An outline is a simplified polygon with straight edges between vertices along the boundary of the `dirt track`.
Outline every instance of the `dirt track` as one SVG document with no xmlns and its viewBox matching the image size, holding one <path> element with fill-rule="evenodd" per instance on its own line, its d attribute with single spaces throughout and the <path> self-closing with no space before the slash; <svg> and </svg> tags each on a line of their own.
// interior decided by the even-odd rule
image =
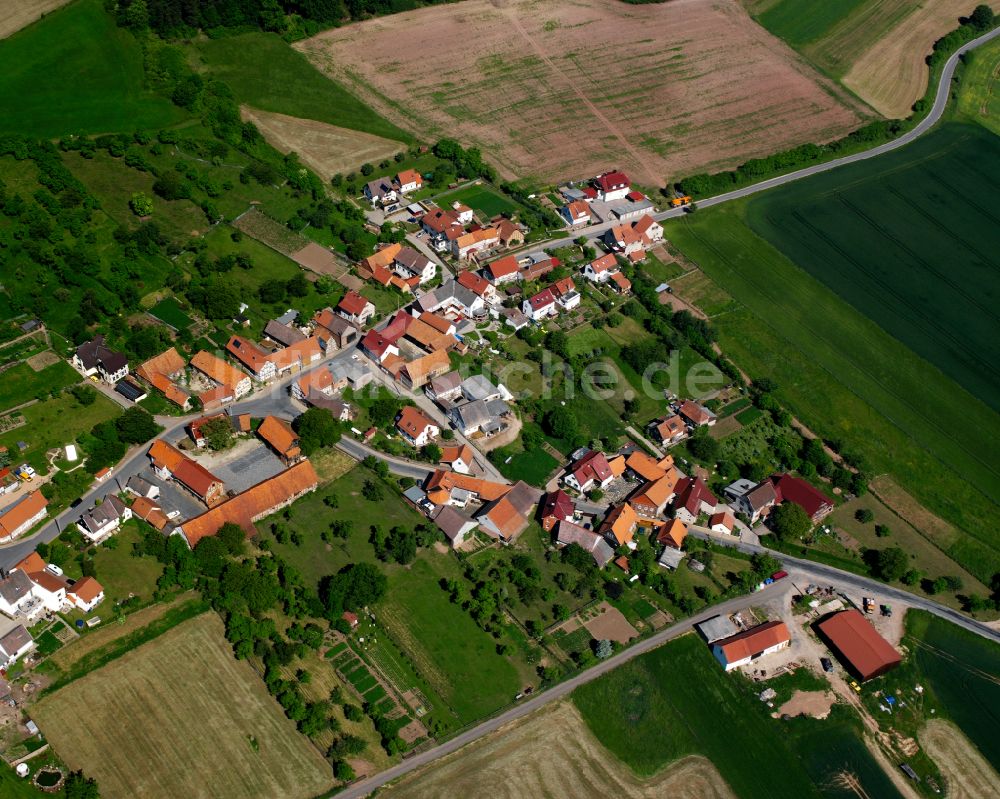
<svg viewBox="0 0 1000 799">
<path fill-rule="evenodd" d="M 0 0 L 0 39 L 5 38 L 36 21 L 42 16 L 66 4 L 70 0 Z"/>
<path fill-rule="evenodd" d="M 506 178 L 530 174 L 549 179 L 586 177 L 618 165 L 638 182 L 655 185 L 684 174 L 730 166 L 792 144 L 833 139 L 858 125 L 860 104 L 755 23 L 736 0 L 674 0 L 670 3 L 630 6 L 598 0 L 497 1 L 467 0 L 375 19 L 323 33 L 296 46 L 315 63 L 399 125 L 426 139 L 444 136 L 479 145 Z"/>
<path fill-rule="evenodd" d="M 957 727 L 943 720 L 932 720 L 927 723 L 919 736 L 920 742 L 939 768 L 947 781 L 947 794 L 952 799 L 1000 799 L 1000 775 Z"/>
<path fill-rule="evenodd" d="M 386 796 L 404 799 L 441 799 L 445 797 L 488 796 L 492 799 L 520 799 L 524 797 L 547 797 L 551 799 L 604 799 L 609 796 L 624 799 L 651 799 L 663 797 L 674 799 L 729 799 L 734 795 L 711 763 L 703 757 L 689 757 L 675 763 L 658 776 L 646 781 L 639 780 L 595 739 L 574 707 L 568 702 L 562 702 L 516 723 L 426 769 L 417 772 L 394 787 L 383 792 Z"/>
</svg>

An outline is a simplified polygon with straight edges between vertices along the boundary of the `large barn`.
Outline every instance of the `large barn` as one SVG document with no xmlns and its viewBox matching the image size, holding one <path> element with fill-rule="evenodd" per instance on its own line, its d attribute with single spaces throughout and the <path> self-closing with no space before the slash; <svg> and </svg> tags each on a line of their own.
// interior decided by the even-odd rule
<svg viewBox="0 0 1000 799">
<path fill-rule="evenodd" d="M 862 681 L 868 680 L 881 675 L 898 666 L 902 659 L 898 652 L 883 638 L 877 632 L 869 621 L 856 609 L 850 609 L 834 614 L 817 625 L 818 632 L 838 659 L 845 667 Z"/>
</svg>

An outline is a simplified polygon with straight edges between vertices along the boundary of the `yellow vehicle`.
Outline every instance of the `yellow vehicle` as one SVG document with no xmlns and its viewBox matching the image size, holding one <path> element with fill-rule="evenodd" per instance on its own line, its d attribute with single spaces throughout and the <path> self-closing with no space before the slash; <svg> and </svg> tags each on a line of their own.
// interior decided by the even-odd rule
<svg viewBox="0 0 1000 799">
<path fill-rule="evenodd" d="M 670 203 L 672 207 L 679 207 L 689 205 L 692 201 L 692 197 L 684 195 L 686 196 L 676 197 L 671 199 Z"/>
<path fill-rule="evenodd" d="M 861 688 L 859 684 L 855 681 L 851 680 L 849 684 L 855 691 L 855 692 L 859 693 L 861 692 Z"/>
</svg>

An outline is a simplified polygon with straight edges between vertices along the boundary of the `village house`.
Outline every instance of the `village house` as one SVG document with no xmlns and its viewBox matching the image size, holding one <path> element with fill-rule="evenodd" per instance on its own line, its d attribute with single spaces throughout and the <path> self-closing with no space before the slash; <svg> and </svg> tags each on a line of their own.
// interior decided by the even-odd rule
<svg viewBox="0 0 1000 799">
<path fill-rule="evenodd" d="M 35 490 L 5 508 L 0 514 L 0 542 L 8 542 L 27 532 L 36 524 L 46 517 L 48 512 L 47 508 L 48 502 L 40 490 Z"/>
<path fill-rule="evenodd" d="M 666 507 L 674 497 L 678 476 L 676 469 L 670 468 L 663 476 L 646 483 L 633 494 L 629 500 L 637 514 L 645 521 L 656 522 L 665 512 Z"/>
<path fill-rule="evenodd" d="M 520 268 L 518 260 L 515 256 L 505 256 L 486 265 L 481 271 L 482 275 L 494 286 L 500 286 L 506 284 L 517 282 L 520 277 Z"/>
<path fill-rule="evenodd" d="M 564 278 L 529 298 L 524 300 L 522 304 L 522 312 L 535 322 L 539 322 L 547 317 L 556 315 L 562 311 L 572 310 L 580 304 L 581 298 L 571 278 Z"/>
<path fill-rule="evenodd" d="M 346 380 L 339 388 L 335 386 L 334 378 L 329 369 L 319 368 L 308 372 L 290 385 L 289 390 L 292 397 L 300 401 L 307 402 L 310 396 L 321 395 L 325 397 L 332 397 L 336 391 L 342 389 L 346 384 Z"/>
<path fill-rule="evenodd" d="M 615 547 L 626 545 L 632 542 L 639 522 L 639 518 L 630 504 L 626 502 L 613 508 L 605 519 L 598 531 Z"/>
<path fill-rule="evenodd" d="M 631 225 L 621 224 L 613 226 L 604 233 L 603 238 L 608 247 L 615 252 L 627 256 L 637 253 L 643 253 L 643 243 L 641 238 Z"/>
<path fill-rule="evenodd" d="M 496 302 L 497 298 L 496 288 L 487 280 L 482 275 L 470 270 L 458 273 L 455 280 L 462 286 L 468 289 L 483 299 L 485 303 L 490 304 Z"/>
<path fill-rule="evenodd" d="M 694 427 L 705 426 L 712 426 L 716 424 L 717 418 L 714 413 L 701 405 L 690 400 L 686 400 L 681 403 L 677 409 L 677 413 L 689 424 Z"/>
<path fill-rule="evenodd" d="M 614 477 L 605 454 L 599 451 L 585 450 L 568 467 L 562 479 L 564 483 L 581 493 L 585 493 L 593 489 L 604 489 L 611 483 Z"/>
<path fill-rule="evenodd" d="M 183 522 L 173 530 L 173 534 L 181 535 L 190 547 L 194 548 L 203 537 L 215 535 L 224 524 L 231 523 L 238 525 L 249 535 L 255 534 L 254 523 L 267 516 L 291 504 L 298 499 L 317 488 L 319 481 L 311 463 L 307 460 L 301 460 L 284 471 L 255 485 L 249 489 L 226 500 L 198 516 Z"/>
<path fill-rule="evenodd" d="M 272 379 L 276 376 L 276 368 L 274 363 L 269 359 L 268 354 L 259 348 L 256 343 L 240 336 L 232 335 L 225 349 L 247 369 L 254 378 L 261 382 L 265 382 Z"/>
<path fill-rule="evenodd" d="M 654 420 L 650 426 L 655 438 L 664 445 L 671 445 L 676 443 L 685 438 L 688 434 L 687 426 L 678 414 L 673 414 L 658 420 Z"/>
<path fill-rule="evenodd" d="M 313 318 L 313 334 L 319 341 L 320 345 L 328 354 L 333 351 L 342 350 L 354 345 L 358 340 L 359 334 L 358 329 L 342 316 L 328 307 L 316 312 Z"/>
<path fill-rule="evenodd" d="M 336 310 L 345 319 L 359 327 L 366 326 L 376 310 L 375 305 L 355 291 L 350 289 L 340 301 Z"/>
<path fill-rule="evenodd" d="M 728 486 L 724 490 L 724 494 L 730 501 L 735 511 L 745 516 L 752 526 L 769 513 L 770 509 L 778 503 L 778 499 L 774 484 L 769 479 L 757 484 L 749 480 L 741 479 Z"/>
<path fill-rule="evenodd" d="M 203 427 L 210 422 L 217 420 L 224 420 L 229 431 L 232 432 L 232 425 L 229 416 L 224 413 L 217 413 L 215 414 L 205 415 L 191 421 L 187 426 L 187 430 L 190 437 L 198 448 L 203 448 L 208 445 L 208 440 L 203 431 Z"/>
<path fill-rule="evenodd" d="M 356 392 L 370 384 L 374 379 L 374 375 L 371 369 L 363 362 L 351 360 L 347 362 L 334 364 L 330 369 L 334 382 L 334 391 L 344 388 L 348 388 Z"/>
<path fill-rule="evenodd" d="M 161 439 L 155 439 L 147 453 L 154 471 L 161 479 L 172 480 L 187 490 L 209 507 L 219 504 L 225 499 L 225 487 L 223 482 L 202 466 L 189 458 L 177 449 Z"/>
<path fill-rule="evenodd" d="M 123 354 L 112 350 L 105 345 L 105 337 L 99 333 L 90 341 L 80 345 L 76 350 L 71 360 L 72 364 L 87 377 L 98 375 L 105 383 L 113 385 L 128 375 L 129 371 L 127 357 Z"/>
<path fill-rule="evenodd" d="M 610 278 L 612 274 L 619 271 L 619 267 L 617 257 L 612 253 L 608 253 L 592 261 L 585 266 L 583 270 L 583 274 L 586 279 L 594 283 L 601 284 L 607 282 Z"/>
<path fill-rule="evenodd" d="M 565 491 L 558 489 L 546 494 L 541 501 L 539 508 L 539 518 L 544 531 L 549 532 L 560 522 L 564 521 L 573 522 L 576 515 L 576 509 L 572 500 Z"/>
<path fill-rule="evenodd" d="M 574 544 L 580 547 L 590 555 L 599 569 L 603 569 L 614 558 L 614 550 L 604 537 L 567 519 L 560 519 L 556 525 L 556 546 L 563 547 Z"/>
<path fill-rule="evenodd" d="M 317 337 L 309 337 L 267 355 L 267 360 L 274 365 L 276 376 L 280 376 L 288 372 L 297 372 L 301 371 L 310 365 L 322 360 L 324 354 Z"/>
<path fill-rule="evenodd" d="M 395 426 L 406 441 L 416 448 L 422 448 L 440 435 L 440 427 L 417 408 L 410 406 L 405 406 L 396 417 Z"/>
<path fill-rule="evenodd" d="M 507 545 L 516 540 L 529 524 L 533 509 L 538 503 L 542 492 L 519 480 L 500 498 L 486 503 L 476 515 L 481 531 Z"/>
<path fill-rule="evenodd" d="M 195 354 L 191 361 L 191 366 L 218 386 L 224 388 L 225 392 L 236 398 L 240 398 L 250 392 L 252 385 L 251 378 L 225 361 L 203 350 Z"/>
<path fill-rule="evenodd" d="M 286 466 L 298 460 L 302 455 L 297 434 L 292 429 L 288 423 L 272 415 L 268 415 L 263 420 L 257 431 L 258 436 L 275 452 Z"/>
<path fill-rule="evenodd" d="M 31 585 L 30 591 L 33 601 L 20 605 L 19 613 L 30 618 L 35 616 L 43 610 L 53 614 L 67 607 L 67 590 L 70 584 L 58 567 L 46 564 L 37 551 L 33 551 L 14 566 L 15 573 L 19 572 L 26 575 Z"/>
<path fill-rule="evenodd" d="M 459 216 L 455 211 L 436 208 L 424 215 L 420 220 L 422 229 L 430 238 L 431 243 L 435 250 L 442 252 L 450 249 L 453 242 L 465 233 L 464 224 L 459 220 Z"/>
<path fill-rule="evenodd" d="M 496 226 L 500 244 L 508 249 L 519 246 L 524 244 L 525 240 L 524 231 L 520 225 L 508 219 L 501 219 Z"/>
<path fill-rule="evenodd" d="M 162 393 L 167 400 L 177 405 L 186 411 L 190 404 L 190 396 L 188 392 L 178 386 L 177 382 L 184 378 L 185 368 L 185 362 L 175 348 L 171 347 L 162 353 L 142 363 L 135 371 L 135 375 Z"/>
<path fill-rule="evenodd" d="M 683 544 L 688 532 L 686 525 L 678 519 L 673 519 L 660 525 L 655 541 L 663 548 L 658 559 L 658 564 L 663 567 L 671 569 L 677 569 L 684 557 Z"/>
<path fill-rule="evenodd" d="M 407 194 L 419 191 L 423 186 L 423 179 L 419 172 L 413 169 L 408 169 L 402 171 L 396 175 L 395 181 L 394 181 L 399 193 L 403 194 Z"/>
<path fill-rule="evenodd" d="M 705 483 L 700 477 L 683 477 L 677 483 L 675 489 L 674 511 L 677 518 L 689 524 L 695 524 L 699 515 L 714 513 L 718 502 Z"/>
<path fill-rule="evenodd" d="M 632 225 L 633 230 L 639 235 L 646 248 L 663 240 L 663 227 L 649 214 L 645 214 L 635 221 Z"/>
<path fill-rule="evenodd" d="M 712 645 L 713 654 L 727 672 L 748 664 L 760 658 L 790 646 L 791 640 L 787 626 L 781 621 L 770 621 L 747 630 L 716 641 Z"/>
<path fill-rule="evenodd" d="M 143 497 L 151 499 L 155 499 L 159 497 L 160 493 L 160 487 L 148 481 L 137 475 L 134 475 L 128 479 L 125 488 L 126 492 L 132 494 L 137 497 Z"/>
<path fill-rule="evenodd" d="M 138 496 L 133 502 L 131 508 L 134 517 L 141 519 L 149 524 L 157 530 L 162 532 L 170 525 L 170 519 L 155 500 L 142 496 Z"/>
<path fill-rule="evenodd" d="M 0 637 L 0 668 L 9 669 L 23 656 L 35 648 L 34 640 L 24 625 L 17 625 L 2 637 Z"/>
<path fill-rule="evenodd" d="M 732 535 L 735 528 L 735 517 L 731 511 L 723 510 L 712 515 L 709 520 L 709 528 L 714 532 L 723 534 Z"/>
<path fill-rule="evenodd" d="M 486 304 L 483 298 L 453 279 L 447 281 L 433 291 L 429 292 L 418 298 L 415 303 L 415 309 L 421 312 L 427 311 L 448 317 L 458 317 L 475 318 L 486 313 Z"/>
<path fill-rule="evenodd" d="M 382 332 L 374 330 L 370 330 L 362 339 L 360 345 L 361 350 L 368 356 L 380 364 L 391 356 L 399 357 L 399 350 L 395 342 L 397 340 L 387 336 Z"/>
<path fill-rule="evenodd" d="M 530 262 L 526 265 L 522 266 L 521 271 L 520 278 L 522 282 L 529 283 L 539 280 L 551 272 L 561 264 L 558 258 L 549 257 L 543 253 L 535 253 L 528 256 Z"/>
<path fill-rule="evenodd" d="M 45 608 L 34 592 L 34 584 L 25 571 L 15 570 L 0 578 L 0 612 L 13 619 L 24 618 L 30 620 L 42 612 Z"/>
<path fill-rule="evenodd" d="M 614 272 L 610 275 L 609 284 L 612 289 L 617 293 L 623 295 L 627 294 L 631 291 L 632 285 L 631 281 L 627 278 L 620 272 Z"/>
<path fill-rule="evenodd" d="M 131 519 L 132 515 L 131 509 L 127 506 L 114 494 L 108 494 L 101 503 L 82 515 L 76 526 L 84 536 L 92 543 L 98 543 L 117 531 L 122 523 Z"/>
<path fill-rule="evenodd" d="M 500 242 L 498 232 L 495 227 L 485 227 L 459 236 L 451 242 L 451 250 L 454 257 L 459 260 L 473 259 L 483 252 L 497 247 Z"/>
<path fill-rule="evenodd" d="M 452 548 L 458 548 L 463 544 L 467 535 L 479 525 L 477 521 L 462 514 L 450 505 L 443 505 L 435 508 L 430 517 L 445 536 Z"/>
<path fill-rule="evenodd" d="M 409 389 L 414 390 L 421 388 L 435 377 L 443 374 L 451 369 L 451 363 L 447 351 L 439 350 L 415 359 L 404 364 L 398 372 L 398 377 L 401 383 Z"/>
<path fill-rule="evenodd" d="M 433 505 L 450 505 L 461 508 L 465 507 L 471 502 L 492 502 L 502 497 L 510 490 L 510 486 L 455 472 L 438 469 L 429 475 L 424 485 L 427 499 Z"/>
<path fill-rule="evenodd" d="M 384 176 L 368 182 L 363 189 L 364 196 L 369 200 L 373 208 L 380 205 L 385 206 L 395 203 L 398 199 L 398 195 L 397 191 L 389 177 Z"/>
<path fill-rule="evenodd" d="M 596 199 L 606 202 L 610 202 L 626 198 L 631 189 L 631 182 L 625 173 L 616 170 L 604 173 L 596 177 L 592 182 L 593 186 L 597 193 Z"/>
<path fill-rule="evenodd" d="M 407 280 L 415 278 L 420 286 L 434 279 L 437 273 L 437 267 L 435 263 L 417 250 L 406 246 L 400 248 L 393 258 L 392 265 L 397 275 Z"/>
<path fill-rule="evenodd" d="M 591 220 L 590 208 L 586 202 L 581 200 L 577 200 L 569 203 L 560 208 L 560 214 L 566 221 L 568 226 L 572 227 L 583 226 L 589 224 Z"/>
<path fill-rule="evenodd" d="M 285 324 L 277 320 L 270 320 L 265 326 L 263 333 L 265 339 L 281 347 L 287 347 L 302 341 L 306 340 L 307 336 L 297 328 L 293 326 Z"/>
<path fill-rule="evenodd" d="M 462 444 L 457 446 L 445 446 L 441 447 L 442 456 L 439 462 L 456 472 L 464 474 L 470 474 L 475 461 L 475 457 L 474 452 L 471 446 L 467 444 Z"/>
<path fill-rule="evenodd" d="M 804 480 L 786 473 L 772 476 L 770 480 L 774 487 L 777 504 L 788 501 L 800 506 L 815 525 L 820 522 L 834 510 L 834 503 L 820 491 Z"/>
<path fill-rule="evenodd" d="M 92 576 L 85 576 L 71 584 L 66 593 L 68 602 L 84 613 L 90 613 L 105 599 L 104 587 Z"/>
</svg>

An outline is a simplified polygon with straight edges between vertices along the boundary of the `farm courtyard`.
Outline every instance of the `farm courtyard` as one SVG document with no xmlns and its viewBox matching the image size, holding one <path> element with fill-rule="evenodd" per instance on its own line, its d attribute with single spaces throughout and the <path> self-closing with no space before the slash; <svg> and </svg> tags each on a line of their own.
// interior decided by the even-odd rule
<svg viewBox="0 0 1000 799">
<path fill-rule="evenodd" d="M 124 799 L 137 796 L 218 797 L 224 798 L 278 796 L 289 799 L 314 797 L 332 786 L 331 770 L 319 752 L 295 728 L 248 663 L 234 660 L 218 616 L 209 612 L 179 625 L 154 640 L 74 682 L 46 698 L 33 709 L 33 716 L 70 768 L 82 768 L 98 780 L 103 798 Z"/>
<path fill-rule="evenodd" d="M 862 106 L 783 43 L 753 22 L 737 0 L 708 4 L 695 0 L 633 6 L 593 0 L 552 0 L 548 2 L 468 0 L 459 5 L 445 4 L 330 30 L 295 45 L 321 70 L 369 102 L 393 123 L 429 139 L 446 136 L 481 147 L 507 179 L 529 175 L 545 179 L 585 177 L 617 165 L 641 184 L 656 185 L 696 172 L 717 170 L 803 142 L 823 142 L 839 137 L 861 124 Z"/>
</svg>

